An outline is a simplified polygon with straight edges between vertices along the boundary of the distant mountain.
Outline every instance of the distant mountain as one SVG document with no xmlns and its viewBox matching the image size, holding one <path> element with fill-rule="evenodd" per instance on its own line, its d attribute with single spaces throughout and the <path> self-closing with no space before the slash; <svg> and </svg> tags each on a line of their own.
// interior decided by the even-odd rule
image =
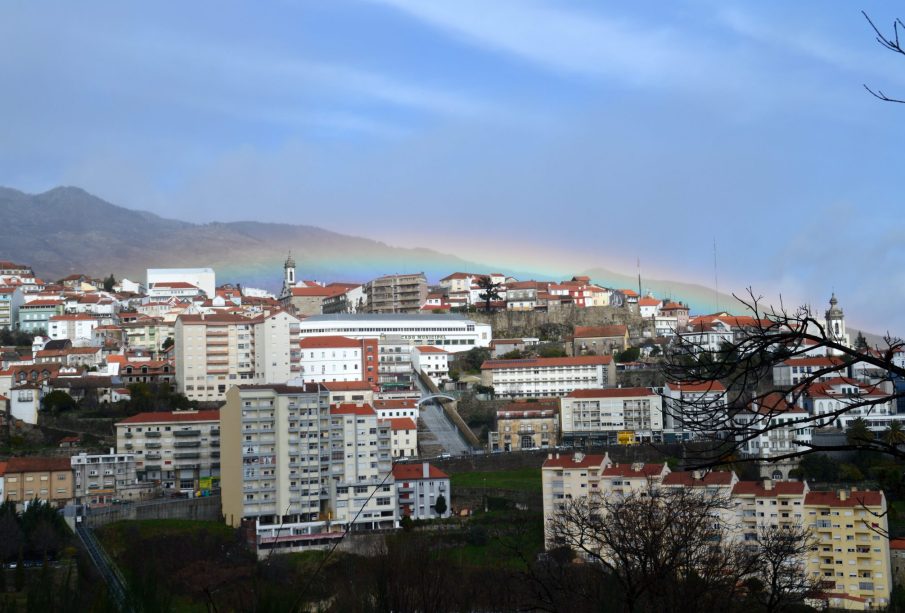
<svg viewBox="0 0 905 613">
<path fill-rule="evenodd" d="M 146 268 L 169 267 L 213 267 L 217 273 L 218 282 L 239 282 L 251 286 L 279 289 L 282 277 L 282 264 L 290 249 L 297 264 L 297 274 L 300 279 L 363 281 L 382 274 L 423 271 L 432 279 L 456 270 L 482 270 L 483 266 L 428 249 L 395 247 L 373 240 L 343 235 L 312 226 L 246 222 L 195 224 L 163 218 L 148 212 L 131 210 L 114 205 L 75 187 L 59 187 L 35 196 L 0 186 L 0 257 L 31 265 L 42 279 L 53 280 L 75 273 L 104 276 L 110 273 L 143 282 Z"/>
</svg>

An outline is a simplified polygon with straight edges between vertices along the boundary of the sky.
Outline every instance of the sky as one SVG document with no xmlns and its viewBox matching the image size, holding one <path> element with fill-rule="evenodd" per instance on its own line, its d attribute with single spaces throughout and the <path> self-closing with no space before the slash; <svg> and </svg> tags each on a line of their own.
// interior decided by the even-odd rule
<svg viewBox="0 0 905 613">
<path fill-rule="evenodd" d="M 905 59 L 879 47 L 861 8 L 886 32 L 905 9 L 897 2 L 685 0 L 623 3 L 582 0 L 291 0 L 279 2 L 40 2 L 8 0 L 0 4 L 0 184 L 33 193 L 72 184 L 119 205 L 195 222 L 253 220 L 313 225 L 403 246 L 429 247 L 495 266 L 571 274 L 598 266 L 632 274 L 640 259 L 643 275 L 713 285 L 716 271 L 720 290 L 742 292 L 749 286 L 772 301 L 813 304 L 821 311 L 834 290 L 850 325 L 905 334 L 905 207 L 900 194 L 905 105 L 880 102 L 863 89 L 864 84 L 905 98 Z"/>
</svg>

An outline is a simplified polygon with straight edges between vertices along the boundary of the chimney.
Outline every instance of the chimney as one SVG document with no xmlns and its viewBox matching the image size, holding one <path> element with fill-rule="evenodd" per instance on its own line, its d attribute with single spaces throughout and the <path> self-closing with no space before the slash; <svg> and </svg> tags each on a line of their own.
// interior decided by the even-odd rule
<svg viewBox="0 0 905 613">
<path fill-rule="evenodd" d="M 772 479 L 766 478 L 763 481 L 763 486 L 764 490 L 769 491 L 773 490 L 773 483 Z"/>
<path fill-rule="evenodd" d="M 635 472 L 639 472 L 643 470 L 644 464 L 645 463 L 639 462 L 635 462 L 631 464 L 631 470 Z"/>
<path fill-rule="evenodd" d="M 840 489 L 839 491 L 838 489 L 838 497 L 840 501 L 844 501 L 847 500 L 848 496 L 848 492 L 844 489 Z"/>
<path fill-rule="evenodd" d="M 423 461 L 422 466 L 422 478 L 424 479 L 428 479 L 430 475 L 430 467 L 428 463 Z"/>
<path fill-rule="evenodd" d="M 547 455 L 547 459 L 550 460 L 554 459 L 553 458 L 553 454 L 552 453 L 548 453 Z"/>
</svg>

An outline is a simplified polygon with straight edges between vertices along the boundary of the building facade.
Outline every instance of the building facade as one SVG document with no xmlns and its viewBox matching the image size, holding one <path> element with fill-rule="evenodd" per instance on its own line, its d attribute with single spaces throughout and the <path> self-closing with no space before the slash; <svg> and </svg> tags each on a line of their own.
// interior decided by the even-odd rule
<svg viewBox="0 0 905 613">
<path fill-rule="evenodd" d="M 372 280 L 364 285 L 364 293 L 366 297 L 366 308 L 369 313 L 418 313 L 428 294 L 427 280 L 423 272 L 414 274 L 402 274 L 388 275 Z"/>
<path fill-rule="evenodd" d="M 494 387 L 495 396 L 514 398 L 525 397 L 542 397 L 565 396 L 577 389 L 598 389 L 615 384 L 615 364 L 611 356 L 576 356 L 561 358 L 541 358 L 506 360 L 487 360 L 482 366 L 482 385 Z"/>
<path fill-rule="evenodd" d="M 568 445 L 587 446 L 642 443 L 643 442 L 663 442 L 663 420 L 662 397 L 651 388 L 613 388 L 609 389 L 586 389 L 574 390 L 559 400 L 563 442 Z"/>
</svg>

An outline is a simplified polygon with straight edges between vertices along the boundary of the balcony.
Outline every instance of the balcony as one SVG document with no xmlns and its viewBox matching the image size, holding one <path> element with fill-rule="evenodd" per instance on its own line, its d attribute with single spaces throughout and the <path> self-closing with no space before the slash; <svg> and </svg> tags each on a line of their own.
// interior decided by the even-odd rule
<svg viewBox="0 0 905 613">
<path fill-rule="evenodd" d="M 128 432 L 124 434 L 125 438 L 129 439 L 133 438 L 133 434 L 130 432 Z"/>
<path fill-rule="evenodd" d="M 145 459 L 150 460 L 160 460 L 161 458 L 161 454 L 159 453 L 150 453 L 145 455 Z"/>
<path fill-rule="evenodd" d="M 174 447 L 179 448 L 196 448 L 200 447 L 201 443 L 200 441 L 177 441 L 174 443 Z"/>
<path fill-rule="evenodd" d="M 229 334 L 227 329 L 216 329 L 208 328 L 206 333 L 208 338 L 213 337 L 225 337 Z"/>
<path fill-rule="evenodd" d="M 200 452 L 184 452 L 180 453 L 175 453 L 174 458 L 178 460 L 189 459 L 200 459 L 201 455 Z"/>
<path fill-rule="evenodd" d="M 144 470 L 148 472 L 159 472 L 161 469 L 161 465 L 157 464 L 148 464 L 144 466 Z"/>
<path fill-rule="evenodd" d="M 147 443 L 146 443 L 145 447 L 149 449 L 160 449 L 163 445 L 159 442 L 149 442 Z"/>
<path fill-rule="evenodd" d="M 220 434 L 220 429 L 218 428 L 212 428 L 210 431 L 210 435 L 213 436 L 219 436 Z"/>
<path fill-rule="evenodd" d="M 214 440 L 210 442 L 210 447 L 215 448 L 219 448 L 220 446 L 220 441 L 218 440 Z"/>
<path fill-rule="evenodd" d="M 175 430 L 172 434 L 176 437 L 181 437 L 200 436 L 201 432 L 200 430 Z"/>
<path fill-rule="evenodd" d="M 157 431 L 150 431 L 145 433 L 146 438 L 160 438 L 162 435 L 162 433 Z"/>
</svg>

